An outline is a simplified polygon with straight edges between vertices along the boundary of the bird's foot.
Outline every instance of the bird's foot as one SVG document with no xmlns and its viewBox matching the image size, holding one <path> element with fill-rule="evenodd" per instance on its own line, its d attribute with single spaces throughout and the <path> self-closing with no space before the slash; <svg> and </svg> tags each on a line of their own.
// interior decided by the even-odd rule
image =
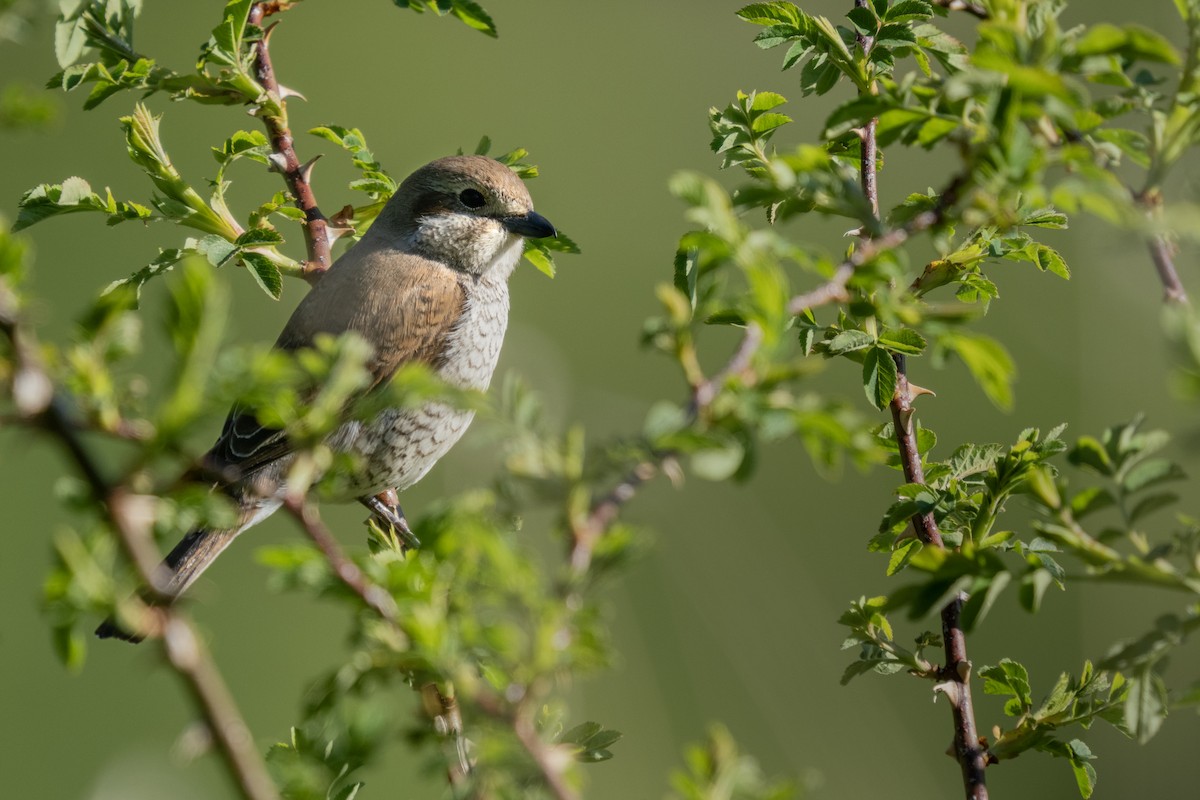
<svg viewBox="0 0 1200 800">
<path fill-rule="evenodd" d="M 399 537 L 403 549 L 418 549 L 421 545 L 420 541 L 412 531 L 398 502 L 398 498 L 394 490 L 389 489 L 377 495 L 360 497 L 359 501 L 371 511 L 375 518 L 388 527 Z"/>
</svg>

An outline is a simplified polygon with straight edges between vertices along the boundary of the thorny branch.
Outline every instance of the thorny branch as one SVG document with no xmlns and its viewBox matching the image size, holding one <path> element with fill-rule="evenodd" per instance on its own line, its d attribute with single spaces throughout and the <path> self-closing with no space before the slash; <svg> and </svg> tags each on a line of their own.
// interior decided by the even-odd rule
<svg viewBox="0 0 1200 800">
<path fill-rule="evenodd" d="M 168 599 L 162 594 L 158 553 L 151 536 L 152 509 L 147 506 L 149 499 L 132 493 L 123 485 L 110 483 L 81 437 L 80 432 L 39 358 L 34 338 L 21 323 L 15 298 L 4 282 L 0 280 L 0 330 L 10 342 L 18 366 L 13 382 L 14 401 L 26 425 L 37 427 L 60 442 L 101 507 L 119 543 L 153 598 Z M 152 613 L 166 659 L 183 680 L 201 714 L 232 777 L 245 800 L 278 800 L 279 796 L 245 722 L 216 665 L 185 612 L 168 604 L 153 609 Z"/>
<path fill-rule="evenodd" d="M 278 83 L 269 51 L 270 37 L 275 28 L 273 24 L 265 30 L 261 40 L 253 45 L 256 77 L 266 92 L 268 101 L 262 105 L 259 112 L 267 129 L 273 150 L 271 161 L 273 168 L 282 174 L 294 198 L 296 205 L 305 215 L 305 239 L 308 257 L 304 269 L 304 278 L 314 284 L 332 264 L 331 250 L 332 240 L 327 219 L 319 209 L 309 180 L 314 161 L 302 165 L 295 152 L 293 138 L 286 116 L 286 97 L 291 93 Z M 255 3 L 250 12 L 250 24 L 261 25 L 265 16 L 287 10 L 291 4 L 286 2 Z"/>
<path fill-rule="evenodd" d="M 970 683 L 971 664 L 967 656 L 965 638 L 960 619 L 966 595 L 960 591 L 941 611 L 942 631 L 946 662 L 939 672 L 940 683 L 935 688 L 950 700 L 954 726 L 954 755 L 961 768 L 965 794 L 968 800 L 988 800 L 985 771 L 987 763 L 985 751 L 979 740 L 973 710 Z M 894 359 L 897 370 L 897 384 L 890 405 L 895 436 L 906 483 L 924 483 L 923 469 L 913 424 L 912 391 L 908 380 L 906 358 L 896 353 Z M 876 178 L 876 119 L 872 118 L 859 133 L 862 139 L 860 170 L 862 187 L 877 218 L 880 211 Z M 933 512 L 913 516 L 912 523 L 922 542 L 944 550 L 945 546 Z M 932 214 L 931 224 L 936 224 L 947 210 L 956 202 L 962 181 L 956 179 L 951 185 L 950 197 L 942 196 Z M 865 56 L 870 53 L 873 42 L 871 38 L 860 34 L 856 40 Z M 857 7 L 865 6 L 868 0 L 854 0 Z"/>
</svg>

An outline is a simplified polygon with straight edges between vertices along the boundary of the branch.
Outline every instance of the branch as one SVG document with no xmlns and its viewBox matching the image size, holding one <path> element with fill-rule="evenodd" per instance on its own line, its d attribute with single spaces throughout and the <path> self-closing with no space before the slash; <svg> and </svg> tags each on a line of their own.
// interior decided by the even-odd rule
<svg viewBox="0 0 1200 800">
<path fill-rule="evenodd" d="M 4 282 L 0 281 L 0 329 L 12 344 L 17 363 L 13 384 L 14 401 L 25 422 L 36 425 L 60 442 L 85 481 L 116 536 L 118 542 L 153 599 L 168 599 L 161 587 L 159 556 L 151 535 L 153 513 L 146 498 L 129 492 L 123 485 L 110 485 L 67 412 L 67 402 L 59 395 L 38 356 L 35 339 L 21 326 L 14 297 Z M 246 724 L 217 667 L 184 611 L 166 604 L 153 610 L 166 660 L 181 677 L 207 725 L 231 775 L 245 800 L 278 800 L 279 795 L 256 748 Z"/>
<path fill-rule="evenodd" d="M 556 800 L 579 800 L 579 794 L 563 780 L 563 767 L 570 759 L 556 758 L 553 745 L 549 745 L 541 739 L 528 714 L 522 712 L 520 707 L 514 710 L 502 703 L 497 696 L 485 690 L 475 698 L 480 709 L 490 717 L 511 727 L 514 733 L 538 769 L 544 783 Z"/>
<path fill-rule="evenodd" d="M 572 524 L 572 546 L 568 557 L 571 573 L 576 577 L 584 576 L 590 566 L 595 546 L 616 520 L 623 505 L 633 498 L 639 489 L 677 458 L 678 453 L 673 450 L 651 452 L 649 457 L 637 463 L 613 489 L 592 505 L 586 519 Z M 730 377 L 746 370 L 762 342 L 763 332 L 755 322 L 746 325 L 741 342 L 727 363 L 710 378 L 700 381 L 694 388 L 687 407 L 686 425 L 694 424 L 715 399 L 722 384 Z"/>
<path fill-rule="evenodd" d="M 960 621 L 962 608 L 966 595 L 961 592 L 942 609 L 941 615 L 946 664 L 939 672 L 942 682 L 935 688 L 950 699 L 954 726 L 954 754 L 961 767 L 966 797 L 970 800 L 988 800 L 985 774 L 986 756 L 978 737 L 971 698 L 970 679 L 971 664 L 967 657 L 965 638 Z M 897 370 L 897 385 L 890 405 L 895 436 L 905 479 L 909 483 L 924 483 L 924 473 L 913 424 L 912 396 L 904 356 L 897 354 L 893 356 Z M 876 178 L 877 143 L 876 138 L 877 118 L 872 118 L 860 132 L 862 139 L 860 170 L 862 188 L 876 217 L 879 212 L 878 189 Z M 912 523 L 921 541 L 930 546 L 946 549 L 933 512 L 912 517 Z M 925 213 L 931 216 L 927 227 L 941 221 L 947 209 L 954 205 L 965 177 L 955 179 L 940 197 L 934 209 Z M 856 39 L 866 57 L 873 44 L 872 38 L 859 34 Z M 855 0 L 855 7 L 865 7 L 868 0 Z M 877 240 L 868 240 L 863 250 Z"/>
<path fill-rule="evenodd" d="M 815 307 L 849 299 L 846 288 L 857 269 L 884 253 L 900 246 L 912 236 L 940 224 L 945 218 L 947 212 L 957 204 L 961 192 L 969 180 L 968 170 L 964 169 L 943 188 L 934 207 L 916 215 L 901 227 L 891 229 L 879 236 L 864 240 L 856 248 L 835 270 L 833 276 L 823 284 L 810 291 L 792 298 L 789 302 L 788 312 L 796 316 Z M 876 197 L 872 203 L 877 208 L 878 201 Z"/>
<path fill-rule="evenodd" d="M 356 564 L 346 556 L 335 538 L 321 520 L 315 506 L 306 502 L 303 496 L 289 494 L 284 501 L 284 507 L 298 522 L 304 531 L 320 551 L 330 566 L 335 576 L 346 586 L 361 598 L 365 605 L 394 627 L 397 623 L 396 606 L 390 594 L 384 589 L 369 581 Z"/>
<path fill-rule="evenodd" d="M 1186 305 L 1190 302 L 1174 263 L 1175 251 L 1164 234 L 1154 234 L 1146 240 L 1150 256 L 1164 290 L 1164 303 Z M 1149 218 L 1154 219 L 1160 216 L 1162 207 L 1162 196 L 1156 189 L 1133 194 L 1135 203 L 1142 208 Z"/>
<path fill-rule="evenodd" d="M 297 206 L 305 215 L 304 233 L 308 256 L 303 275 L 308 282 L 315 283 L 331 265 L 331 239 L 327 219 L 319 209 L 310 184 L 311 170 L 315 160 L 302 165 L 294 149 L 294 144 L 286 113 L 286 95 L 293 94 L 278 84 L 269 51 L 269 41 L 276 24 L 272 24 L 264 32 L 262 39 L 253 46 L 256 77 L 267 93 L 267 102 L 258 107 L 274 151 L 270 159 L 274 169 L 282 174 Z M 290 2 L 256 2 L 250 11 L 249 23 L 260 26 L 265 16 L 288 10 Z"/>
<path fill-rule="evenodd" d="M 284 499 L 283 507 L 293 516 L 327 561 L 335 576 L 400 636 L 406 636 L 399 626 L 395 601 L 385 589 L 371 581 L 351 559 L 347 557 L 328 527 L 324 525 L 315 506 L 308 503 L 303 495 L 289 494 Z M 471 763 L 467 754 L 461 716 L 456 699 L 452 693 L 444 693 L 435 683 L 428 683 L 417 688 L 422 698 L 422 706 L 434 723 L 435 731 L 454 740 L 455 756 L 453 760 L 448 759 L 447 776 L 452 787 L 462 787 L 471 770 Z"/>
<path fill-rule="evenodd" d="M 968 0 L 933 0 L 934 5 L 953 11 L 963 11 L 981 20 L 986 20 L 991 18 L 986 8 L 979 4 Z"/>
</svg>

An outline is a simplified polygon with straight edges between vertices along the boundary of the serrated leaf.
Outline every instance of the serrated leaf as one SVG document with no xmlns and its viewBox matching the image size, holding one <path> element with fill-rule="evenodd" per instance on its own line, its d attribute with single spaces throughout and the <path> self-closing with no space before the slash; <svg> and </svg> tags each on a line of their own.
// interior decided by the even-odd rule
<svg viewBox="0 0 1200 800">
<path fill-rule="evenodd" d="M 1132 493 L 1162 482 L 1182 479 L 1186 476 L 1180 467 L 1167 459 L 1161 458 L 1151 458 L 1137 464 L 1129 470 L 1122 480 L 1122 486 L 1126 492 Z"/>
<path fill-rule="evenodd" d="M 556 273 L 555 265 L 551 257 L 546 251 L 535 246 L 529 246 L 527 242 L 527 246 L 524 253 L 524 258 L 528 261 L 541 272 L 551 278 L 554 278 Z"/>
<path fill-rule="evenodd" d="M 879 335 L 878 344 L 892 352 L 906 355 L 919 356 L 925 349 L 927 345 L 926 339 L 914 330 L 906 328 L 897 329 L 885 328 Z"/>
<path fill-rule="evenodd" d="M 267 257 L 261 254 L 247 251 L 240 252 L 240 257 L 261 289 L 273 299 L 278 300 L 282 292 L 282 276 L 278 267 Z"/>
<path fill-rule="evenodd" d="M 860 350 L 872 346 L 875 342 L 874 338 L 865 332 L 853 329 L 843 331 L 838 334 L 826 344 L 827 351 L 832 355 L 841 355 L 845 353 Z"/>
<path fill-rule="evenodd" d="M 745 21 L 759 25 L 773 25 L 782 23 L 797 26 L 801 23 L 802 12 L 791 3 L 785 2 L 750 3 L 737 11 L 736 15 Z"/>
<path fill-rule="evenodd" d="M 879 410 L 886 408 L 894 397 L 897 378 L 897 368 L 890 353 L 880 347 L 871 347 L 866 353 L 863 364 L 862 377 L 864 390 L 869 401 Z"/>
<path fill-rule="evenodd" d="M 1160 676 L 1153 670 L 1152 666 L 1148 666 L 1129 677 L 1129 691 L 1124 704 L 1125 724 L 1139 744 L 1144 744 L 1154 737 L 1164 722 L 1168 707 L 1168 698 L 1166 688 Z"/>
<path fill-rule="evenodd" d="M 1043 271 L 1048 271 L 1065 279 L 1070 279 L 1070 272 L 1065 261 L 1057 251 L 1045 245 L 1038 245 L 1036 253 L 1036 263 L 1039 269 Z"/>
<path fill-rule="evenodd" d="M 886 13 L 885 18 L 886 22 L 908 22 L 928 19 L 933 16 L 933 10 L 930 3 L 925 0 L 901 0 L 893 5 Z"/>
</svg>

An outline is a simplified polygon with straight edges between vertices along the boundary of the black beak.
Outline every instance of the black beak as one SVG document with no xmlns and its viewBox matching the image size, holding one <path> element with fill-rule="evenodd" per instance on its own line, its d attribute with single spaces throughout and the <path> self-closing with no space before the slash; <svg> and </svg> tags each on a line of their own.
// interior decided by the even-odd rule
<svg viewBox="0 0 1200 800">
<path fill-rule="evenodd" d="M 504 218 L 500 220 L 505 227 L 513 233 L 528 238 L 540 238 L 557 237 L 557 232 L 553 225 L 544 217 L 533 211 L 523 216 Z"/>
</svg>

